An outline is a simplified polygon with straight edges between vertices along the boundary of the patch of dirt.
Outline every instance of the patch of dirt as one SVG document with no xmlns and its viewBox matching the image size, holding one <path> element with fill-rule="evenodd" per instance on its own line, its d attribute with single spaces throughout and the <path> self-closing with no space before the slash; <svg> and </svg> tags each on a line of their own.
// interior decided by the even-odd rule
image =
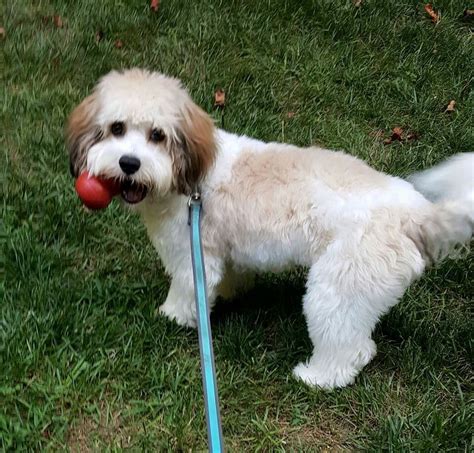
<svg viewBox="0 0 474 453">
<path fill-rule="evenodd" d="M 310 451 L 316 448 L 322 452 L 332 452 L 353 451 L 353 444 L 351 440 L 354 436 L 353 430 L 349 424 L 341 420 L 334 420 L 329 419 L 322 421 L 314 421 L 314 425 L 308 423 L 298 426 L 292 426 L 287 420 L 280 420 L 276 423 L 279 426 L 282 437 L 284 437 L 286 446 L 291 450 L 294 448 L 297 450 Z"/>
<path fill-rule="evenodd" d="M 100 403 L 98 410 L 98 414 L 82 414 L 76 422 L 71 426 L 67 435 L 67 445 L 70 451 L 83 453 L 97 451 L 97 448 L 106 445 L 121 448 L 126 448 L 131 446 L 136 432 L 128 427 L 124 426 L 120 411 L 114 411 L 106 407 L 104 403 Z"/>
</svg>

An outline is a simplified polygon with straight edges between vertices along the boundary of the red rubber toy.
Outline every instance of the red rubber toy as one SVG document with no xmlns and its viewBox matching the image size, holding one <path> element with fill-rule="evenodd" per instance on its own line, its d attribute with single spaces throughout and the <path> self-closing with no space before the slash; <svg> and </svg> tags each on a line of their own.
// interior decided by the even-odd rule
<svg viewBox="0 0 474 453">
<path fill-rule="evenodd" d="M 86 170 L 76 179 L 75 186 L 76 191 L 83 204 L 90 209 L 97 210 L 106 208 L 112 200 L 113 196 L 117 195 L 120 191 L 120 185 L 116 180 L 110 179 L 102 179 L 94 176 L 90 176 Z"/>
</svg>

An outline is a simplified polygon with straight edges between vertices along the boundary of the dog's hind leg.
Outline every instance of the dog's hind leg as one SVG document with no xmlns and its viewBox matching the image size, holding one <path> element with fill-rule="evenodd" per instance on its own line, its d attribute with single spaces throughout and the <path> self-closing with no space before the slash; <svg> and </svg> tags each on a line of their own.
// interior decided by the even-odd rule
<svg viewBox="0 0 474 453">
<path fill-rule="evenodd" d="M 337 241 L 331 245 L 325 253 L 310 269 L 303 308 L 310 337 L 314 346 L 313 354 L 307 362 L 298 364 L 294 370 L 294 375 L 308 384 L 328 389 L 345 386 L 353 383 L 358 373 L 376 355 L 376 346 L 371 337 L 372 332 L 381 315 L 388 311 L 403 294 L 411 281 L 420 274 L 424 266 L 424 262 L 413 243 L 401 236 L 395 240 L 400 242 L 395 248 L 393 244 L 382 243 L 373 237 L 358 241 Z"/>
</svg>

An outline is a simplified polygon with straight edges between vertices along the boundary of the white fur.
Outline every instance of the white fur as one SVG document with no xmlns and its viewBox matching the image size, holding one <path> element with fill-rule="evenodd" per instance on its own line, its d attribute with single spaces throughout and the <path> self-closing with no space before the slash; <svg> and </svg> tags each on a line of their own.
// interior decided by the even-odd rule
<svg viewBox="0 0 474 453">
<path fill-rule="evenodd" d="M 454 225 L 462 225 L 463 232 L 452 234 L 453 243 L 470 239 L 472 227 L 464 211 L 470 210 L 465 201 L 456 207 L 432 204 L 408 182 L 376 171 L 360 160 L 346 154 L 314 147 L 306 149 L 284 144 L 268 143 L 216 129 L 217 154 L 214 166 L 204 177 L 200 186 L 203 200 L 202 240 L 205 257 L 209 300 L 212 305 L 218 295 L 230 296 L 241 283 L 238 276 L 261 271 L 279 272 L 300 264 L 309 268 L 303 307 L 314 352 L 309 360 L 296 366 L 293 374 L 308 384 L 328 388 L 341 387 L 352 383 L 359 372 L 375 355 L 377 349 L 370 335 L 380 317 L 397 303 L 411 282 L 422 274 L 442 231 L 451 231 Z M 127 133 L 121 138 L 107 138 L 90 148 L 86 165 L 92 173 L 115 177 L 122 175 L 117 161 L 122 154 L 133 154 L 140 158 L 143 166 L 133 178 L 154 188 L 136 207 L 172 281 L 168 296 L 160 309 L 161 313 L 183 325 L 195 327 L 196 319 L 189 239 L 187 197 L 171 191 L 172 162 L 165 148 L 146 142 L 146 131 L 153 123 L 173 135 L 181 105 L 192 102 L 177 80 L 150 73 L 112 73 L 101 81 L 98 91 L 103 107 L 98 114 L 97 122 L 103 126 L 119 119 L 127 122 Z M 472 183 L 472 175 L 465 172 L 463 158 L 415 179 L 415 183 L 431 194 L 432 183 L 457 199 L 461 189 Z M 426 237 L 434 243 L 426 246 Z"/>
<path fill-rule="evenodd" d="M 474 152 L 469 153 L 457 154 L 446 161 L 428 170 L 414 174 L 408 178 L 413 184 L 416 189 L 422 193 L 430 200 L 435 202 L 443 200 L 456 200 L 465 199 L 474 202 Z"/>
</svg>

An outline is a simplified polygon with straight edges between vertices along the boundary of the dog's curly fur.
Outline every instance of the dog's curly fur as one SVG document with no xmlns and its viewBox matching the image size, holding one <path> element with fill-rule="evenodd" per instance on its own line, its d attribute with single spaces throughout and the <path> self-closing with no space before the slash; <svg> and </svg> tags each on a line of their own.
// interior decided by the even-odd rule
<svg viewBox="0 0 474 453">
<path fill-rule="evenodd" d="M 123 199 L 140 215 L 172 281 L 168 296 L 159 311 L 182 325 L 195 327 L 196 317 L 189 241 L 187 195 L 199 183 L 204 205 L 202 229 L 209 299 L 212 305 L 218 295 L 229 296 L 256 271 L 281 271 L 295 265 L 307 266 L 309 271 L 303 307 L 314 352 L 309 360 L 296 366 L 293 374 L 307 383 L 325 388 L 341 387 L 352 383 L 359 372 L 376 354 L 376 346 L 370 336 L 380 316 L 396 304 L 411 282 L 421 275 L 427 265 L 444 257 L 458 244 L 468 242 L 473 232 L 473 153 L 463 154 L 433 170 L 414 176 L 411 183 L 374 170 L 362 161 L 347 154 L 314 147 L 304 149 L 285 144 L 264 142 L 216 129 L 208 115 L 193 102 L 178 80 L 145 70 L 134 69 L 121 72 L 113 71 L 100 80 L 94 91 L 71 114 L 67 131 L 72 171 L 76 176 L 86 168 L 91 174 L 123 180 Z M 124 172 L 119 161 L 125 155 L 138 159 L 140 168 L 131 174 Z M 111 125 L 120 121 L 124 132 L 118 136 L 111 134 Z M 152 130 L 159 130 L 160 141 L 152 141 Z"/>
</svg>

